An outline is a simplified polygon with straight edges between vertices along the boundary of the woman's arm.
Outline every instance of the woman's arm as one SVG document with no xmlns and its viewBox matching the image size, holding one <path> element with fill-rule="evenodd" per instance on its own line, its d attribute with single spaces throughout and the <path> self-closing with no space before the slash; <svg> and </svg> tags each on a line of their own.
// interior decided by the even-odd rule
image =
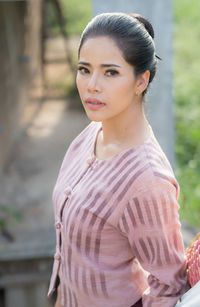
<svg viewBox="0 0 200 307">
<path fill-rule="evenodd" d="M 139 261 L 142 267 L 149 273 L 148 280 L 149 287 L 143 296 L 143 307 L 151 306 L 158 307 L 170 307 L 174 306 L 180 297 L 186 290 L 187 285 L 186 270 L 186 262 L 182 237 L 180 231 L 180 225 L 178 212 L 179 206 L 177 201 L 178 195 L 176 186 L 168 180 L 156 176 L 150 184 L 144 185 L 144 189 L 140 193 L 130 200 L 121 218 L 120 224 L 123 232 L 127 232 L 128 239 L 134 254 Z"/>
</svg>

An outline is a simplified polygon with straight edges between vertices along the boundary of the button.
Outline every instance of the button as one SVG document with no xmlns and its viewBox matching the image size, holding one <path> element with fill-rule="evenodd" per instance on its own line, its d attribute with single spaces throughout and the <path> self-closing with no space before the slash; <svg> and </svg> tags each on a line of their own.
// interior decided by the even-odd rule
<svg viewBox="0 0 200 307">
<path fill-rule="evenodd" d="M 56 229 L 61 229 L 62 227 L 62 223 L 60 222 L 56 222 L 54 225 Z"/>
<path fill-rule="evenodd" d="M 87 161 L 88 165 L 92 165 L 93 161 L 94 163 L 95 157 L 96 156 L 91 156 L 89 157 L 88 157 Z"/>
<path fill-rule="evenodd" d="M 61 256 L 60 253 L 57 252 L 56 254 L 55 252 L 54 259 L 60 261 L 61 260 Z"/>
<path fill-rule="evenodd" d="M 64 191 L 67 196 L 70 196 L 72 192 L 71 186 L 70 188 L 68 185 L 67 189 L 66 187 Z"/>
</svg>

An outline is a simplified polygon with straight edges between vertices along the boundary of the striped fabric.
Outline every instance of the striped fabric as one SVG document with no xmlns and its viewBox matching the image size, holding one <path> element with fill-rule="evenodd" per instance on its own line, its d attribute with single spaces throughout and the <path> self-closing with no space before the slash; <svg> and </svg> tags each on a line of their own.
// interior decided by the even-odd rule
<svg viewBox="0 0 200 307">
<path fill-rule="evenodd" d="M 65 155 L 53 193 L 53 199 L 55 215 L 55 225 L 57 241 L 52 274 L 48 293 L 48 297 L 53 293 L 57 274 L 60 278 L 61 290 L 61 304 L 65 307 L 129 307 L 135 303 L 142 297 L 143 307 L 157 306 L 161 307 L 174 306 L 181 295 L 185 292 L 187 281 L 185 271 L 185 259 L 178 212 L 179 206 L 178 202 L 179 188 L 171 167 L 165 155 L 159 145 L 152 130 L 149 139 L 141 145 L 133 147 L 105 160 L 98 160 L 94 153 L 97 136 L 101 128 L 101 123 L 91 122 L 73 142 Z"/>
</svg>

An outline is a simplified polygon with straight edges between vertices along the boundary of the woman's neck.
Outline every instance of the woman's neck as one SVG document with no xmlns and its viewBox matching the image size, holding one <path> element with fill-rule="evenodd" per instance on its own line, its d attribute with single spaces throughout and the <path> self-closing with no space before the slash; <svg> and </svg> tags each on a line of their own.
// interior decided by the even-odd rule
<svg viewBox="0 0 200 307">
<path fill-rule="evenodd" d="M 134 109 L 134 112 L 130 112 L 123 117 L 119 118 L 113 118 L 108 120 L 102 121 L 101 142 L 102 146 L 106 146 L 114 144 L 118 146 L 135 145 L 142 143 L 148 138 L 149 128 L 149 124 L 144 113 L 142 105 Z"/>
</svg>

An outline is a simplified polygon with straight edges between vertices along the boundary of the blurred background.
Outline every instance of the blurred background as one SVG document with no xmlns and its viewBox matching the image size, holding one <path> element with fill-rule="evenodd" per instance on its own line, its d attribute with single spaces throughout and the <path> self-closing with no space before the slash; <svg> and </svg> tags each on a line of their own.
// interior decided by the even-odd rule
<svg viewBox="0 0 200 307">
<path fill-rule="evenodd" d="M 56 292 L 51 299 L 46 299 L 55 249 L 55 239 L 52 192 L 63 157 L 71 141 L 89 122 L 83 110 L 75 85 L 77 58 L 77 50 L 81 32 L 92 16 L 101 11 L 115 11 L 112 0 L 100 3 L 90 0 L 38 0 L 16 1 L 0 1 L 0 307 L 14 307 L 16 303 L 20 307 L 29 307 L 36 306 L 47 307 L 54 306 Z M 172 93 L 172 117 L 154 105 L 150 109 L 150 113 L 156 113 L 158 118 L 164 115 L 169 128 L 173 130 L 169 135 L 165 151 L 172 164 L 181 189 L 179 204 L 185 242 L 200 228 L 200 85 L 200 58 L 199 54 L 200 44 L 200 0 L 161 0 L 152 2 L 151 8 L 154 12 L 155 32 L 162 36 L 162 24 L 156 24 L 159 10 L 163 9 L 161 3 L 170 3 L 167 22 L 164 27 L 170 33 L 169 40 L 170 44 L 166 59 L 163 55 L 161 42 L 157 48 L 163 63 L 170 63 L 173 69 L 164 71 L 161 63 L 161 73 L 169 75 L 170 80 L 163 83 L 168 94 Z M 155 130 L 162 130 L 161 124 L 153 123 Z M 152 93 L 159 91 L 159 87 L 154 86 Z M 151 18 L 144 0 L 144 9 Z M 165 144 L 161 133 L 160 142 Z M 153 100 L 154 94 L 150 94 L 149 99 Z M 114 5 L 121 1 L 115 0 Z M 168 14 L 163 10 L 162 14 Z"/>
</svg>

